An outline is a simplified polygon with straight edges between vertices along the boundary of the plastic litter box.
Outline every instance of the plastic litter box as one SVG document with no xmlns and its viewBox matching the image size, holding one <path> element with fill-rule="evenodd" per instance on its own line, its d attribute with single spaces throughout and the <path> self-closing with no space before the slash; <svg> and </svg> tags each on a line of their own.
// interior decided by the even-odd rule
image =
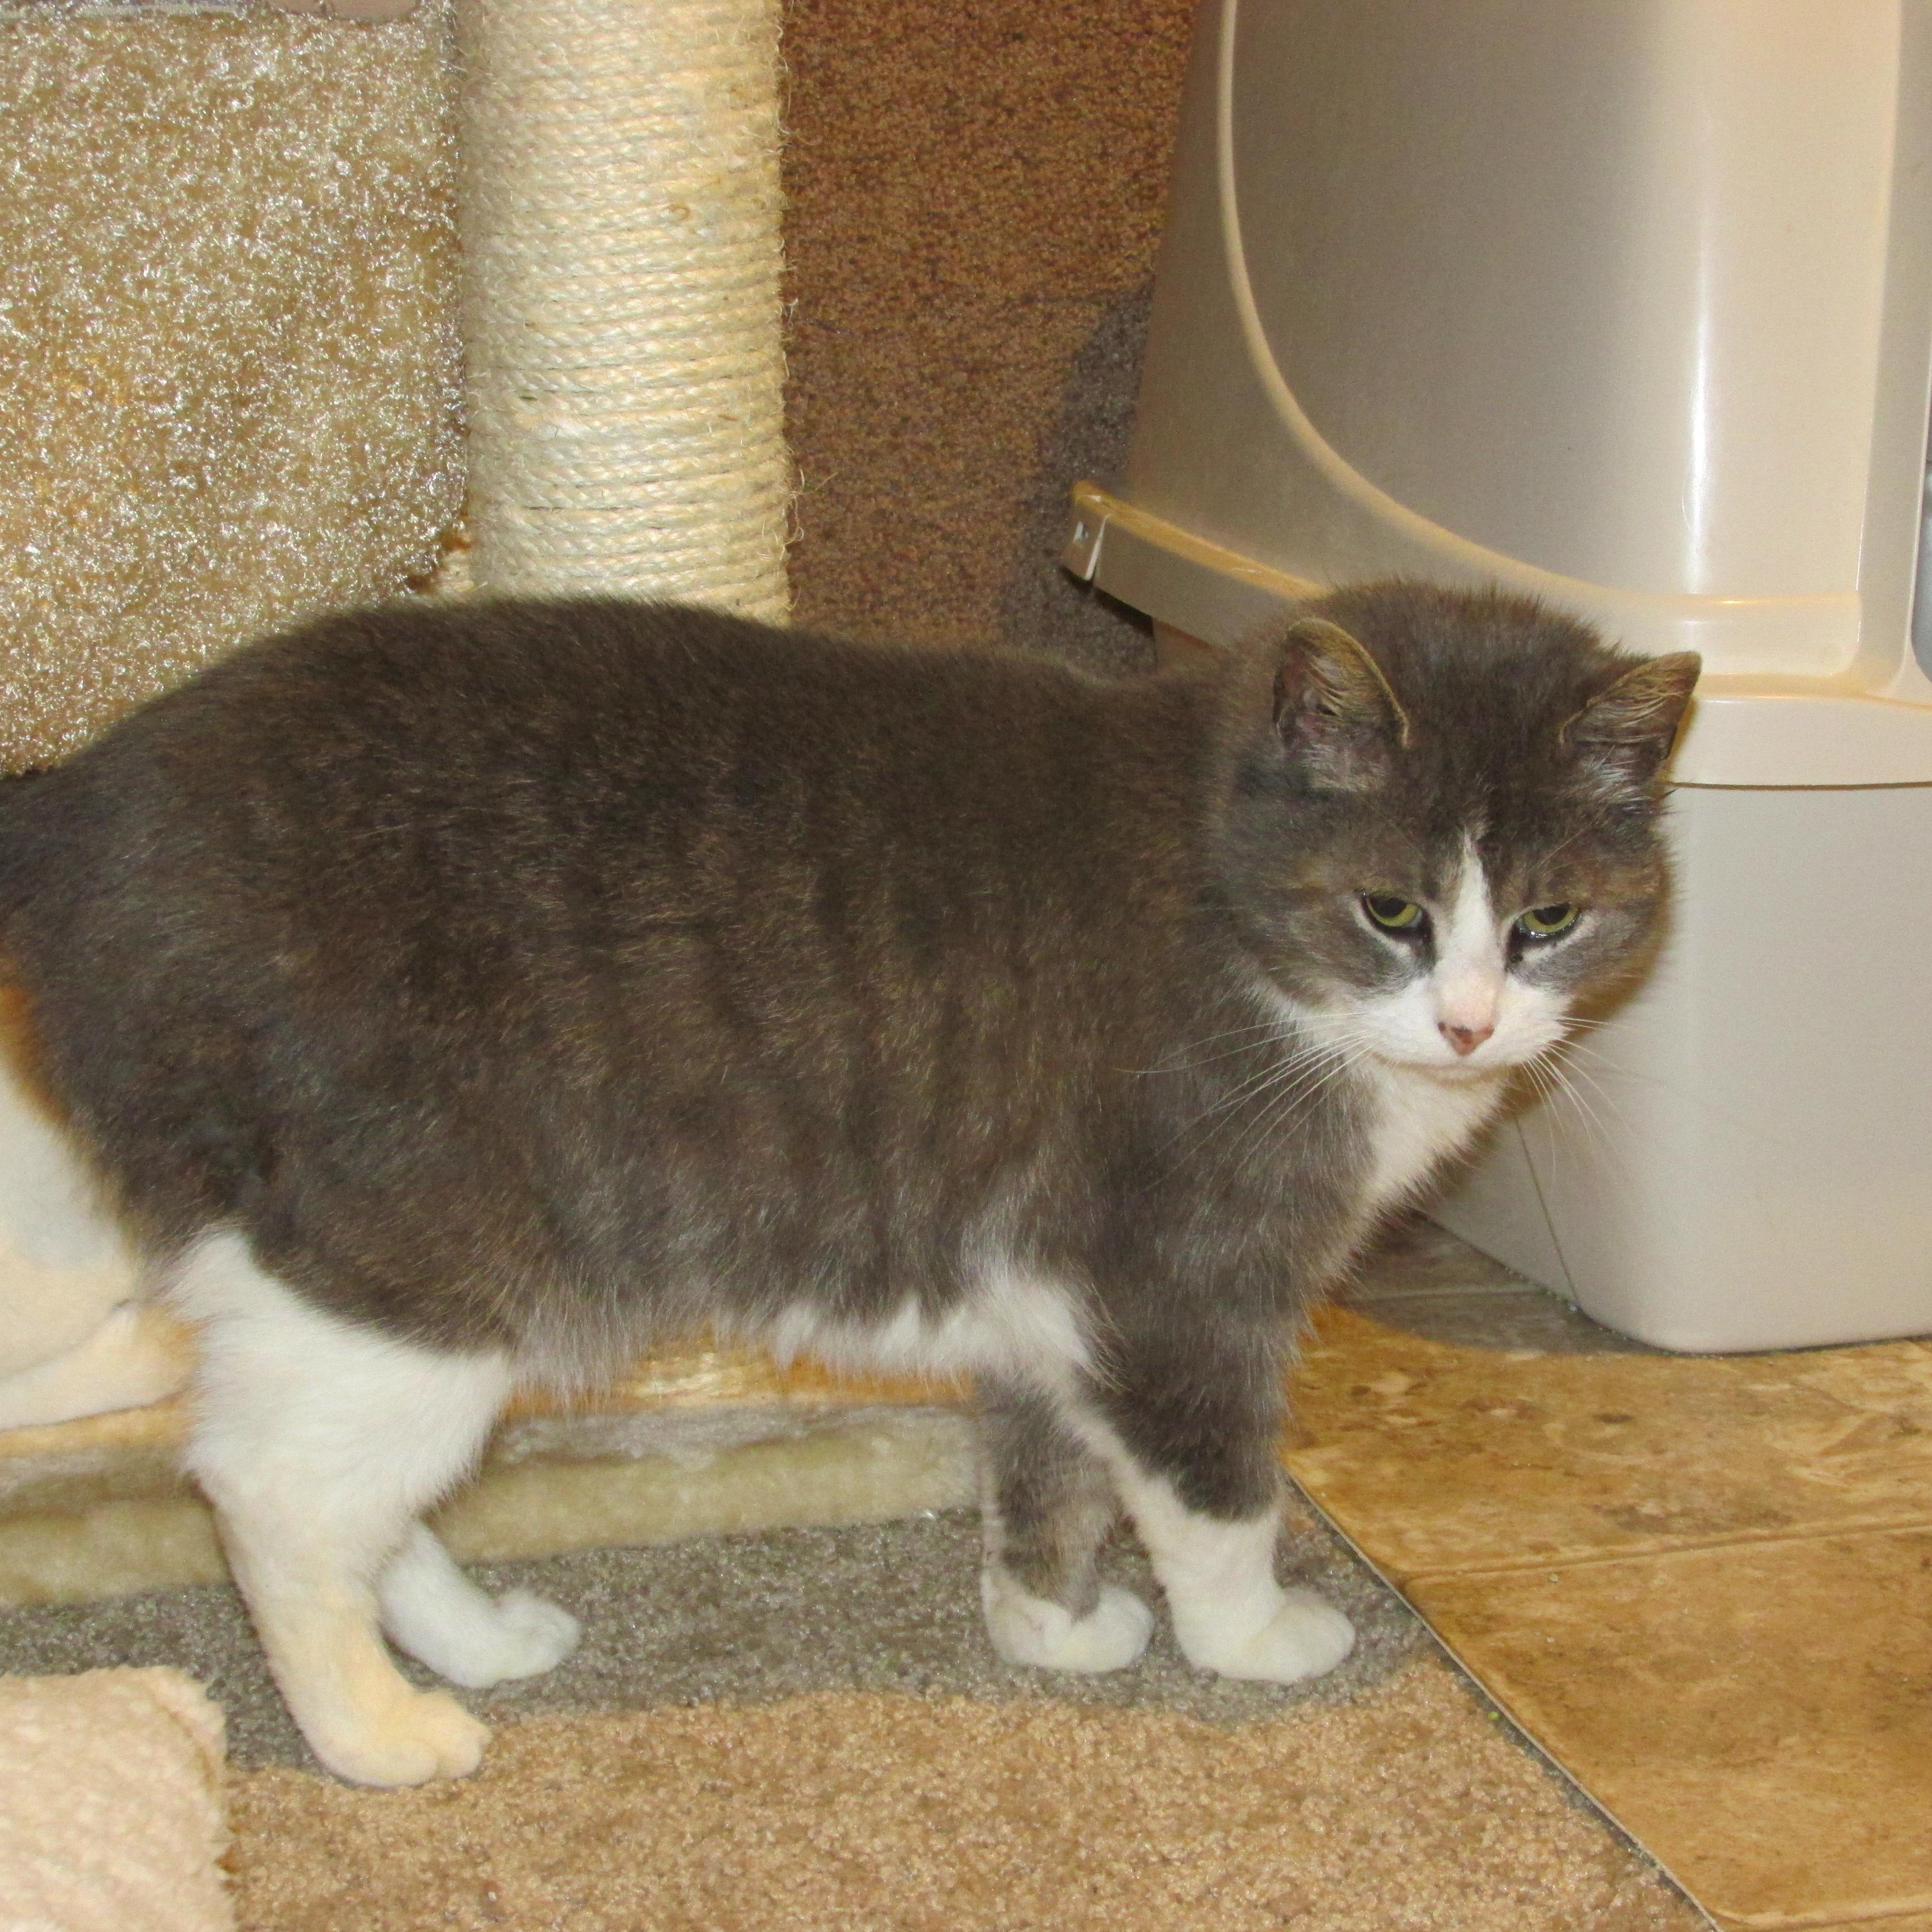
<svg viewBox="0 0 1932 1932">
<path fill-rule="evenodd" d="M 1706 671 L 1672 771 L 1678 900 L 1655 970 L 1571 1061 L 1579 1099 L 1538 1103 L 1513 1119 L 1438 1210 L 1450 1228 L 1624 1331 L 1675 1349 L 1743 1350 L 1932 1332 L 1932 588 L 1913 639 L 1932 387 L 1932 0 L 1208 0 L 1198 26 L 1130 466 L 1120 488 L 1076 489 L 1067 565 L 1154 619 L 1166 638 L 1224 645 L 1329 584 L 1388 573 L 1521 589 L 1582 614 L 1633 649 L 1700 650 Z"/>
</svg>

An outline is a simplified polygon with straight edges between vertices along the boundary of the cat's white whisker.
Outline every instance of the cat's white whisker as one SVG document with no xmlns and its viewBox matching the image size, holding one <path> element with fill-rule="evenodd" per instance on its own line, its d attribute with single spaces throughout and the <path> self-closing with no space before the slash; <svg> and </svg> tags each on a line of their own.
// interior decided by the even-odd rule
<svg viewBox="0 0 1932 1932">
<path fill-rule="evenodd" d="M 1324 1090 L 1336 1084 L 1360 1065 L 1366 1056 L 1365 1050 L 1343 1056 L 1315 1076 L 1273 1096 L 1260 1119 L 1252 1124 L 1227 1157 L 1231 1163 L 1238 1161 L 1242 1150 L 1255 1137 L 1271 1135 L 1285 1125 L 1290 1124 L 1313 1106 Z"/>
<path fill-rule="evenodd" d="M 1180 1074 L 1205 1066 L 1256 1052 L 1267 1043 L 1267 1039 L 1286 1040 L 1286 1028 L 1281 1019 L 1271 1018 L 1248 1026 L 1228 1029 L 1203 1036 L 1196 1045 L 1213 1047 L 1232 1039 L 1242 1042 L 1214 1053 L 1177 1053 L 1174 1057 L 1154 1066 L 1116 1069 L 1131 1076 L 1143 1078 Z"/>
<path fill-rule="evenodd" d="M 1581 1070 L 1564 1064 L 1561 1049 L 1555 1049 L 1531 1065 L 1531 1070 L 1553 1124 L 1557 1104 L 1566 1104 L 1582 1125 L 1586 1142 L 1619 1174 L 1630 1176 L 1630 1162 L 1622 1142 L 1600 1118 L 1597 1108 L 1576 1083 Z"/>
<path fill-rule="evenodd" d="M 1635 1069 L 1610 1058 L 1595 1042 L 1586 1038 L 1572 1038 L 1564 1042 L 1564 1051 L 1572 1059 L 1587 1059 L 1599 1072 L 1617 1079 L 1647 1082 L 1668 1086 L 1678 1084 L 1664 1076 L 1644 1070 Z"/>
<path fill-rule="evenodd" d="M 1326 1042 L 1298 1042 L 1283 1060 L 1265 1064 L 1217 1100 L 1163 1144 L 1160 1151 L 1163 1156 L 1177 1149 L 1191 1134 L 1201 1136 L 1186 1150 L 1191 1154 L 1202 1151 L 1211 1138 L 1231 1122 L 1240 1109 L 1256 1102 L 1282 1082 L 1299 1078 L 1330 1064 L 1336 1050 Z"/>
<path fill-rule="evenodd" d="M 1283 1125 L 1292 1122 L 1314 1104 L 1324 1090 L 1337 1082 L 1366 1060 L 1369 1048 L 1341 1039 L 1322 1042 L 1322 1058 L 1316 1064 L 1291 1070 L 1296 1077 L 1268 1092 L 1261 1114 L 1244 1130 L 1240 1138 L 1222 1156 L 1219 1167 L 1222 1172 L 1238 1166 L 1244 1151 L 1258 1136 L 1272 1136 Z"/>
<path fill-rule="evenodd" d="M 1327 1064 L 1336 1050 L 1328 1040 L 1283 1036 L 1281 1057 L 1268 1059 L 1233 1088 L 1215 1098 L 1190 1124 L 1190 1127 L 1220 1120 L 1286 1080 L 1293 1080 L 1315 1066 Z M 1266 1047 L 1248 1047 L 1240 1051 L 1264 1051 Z"/>
</svg>

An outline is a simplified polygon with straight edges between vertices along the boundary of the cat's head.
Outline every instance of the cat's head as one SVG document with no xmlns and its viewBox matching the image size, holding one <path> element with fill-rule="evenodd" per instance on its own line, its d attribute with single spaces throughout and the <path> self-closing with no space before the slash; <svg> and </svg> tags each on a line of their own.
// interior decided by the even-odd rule
<svg viewBox="0 0 1932 1932">
<path fill-rule="evenodd" d="M 1693 654 L 1642 658 L 1607 648 L 1586 626 L 1525 598 L 1387 583 L 1339 591 L 1248 654 L 1231 682 L 1234 729 L 1220 858 L 1224 898 L 1268 988 L 1337 1043 L 1460 1080 L 1522 1064 L 1555 1042 L 1576 1002 L 1626 977 L 1655 934 L 1667 887 L 1659 823 L 1663 770 L 1700 668 Z"/>
</svg>

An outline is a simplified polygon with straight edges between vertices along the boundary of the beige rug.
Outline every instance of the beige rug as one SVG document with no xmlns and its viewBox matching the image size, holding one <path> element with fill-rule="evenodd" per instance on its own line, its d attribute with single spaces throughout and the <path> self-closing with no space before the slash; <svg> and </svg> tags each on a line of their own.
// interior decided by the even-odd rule
<svg viewBox="0 0 1932 1932">
<path fill-rule="evenodd" d="M 1426 1651 L 1356 1702 L 1228 1728 L 1166 1711 L 830 1692 L 769 1704 L 532 1718 L 502 1732 L 476 1779 L 417 1791 L 370 1794 L 283 1768 L 243 1774 L 234 1784 L 236 1897 L 242 1928 L 290 1932 L 409 1932 L 435 1927 L 622 1932 L 990 1928 L 1204 1932 L 1688 1932 L 1705 1922 L 1486 1714 L 1448 1665 Z"/>
</svg>

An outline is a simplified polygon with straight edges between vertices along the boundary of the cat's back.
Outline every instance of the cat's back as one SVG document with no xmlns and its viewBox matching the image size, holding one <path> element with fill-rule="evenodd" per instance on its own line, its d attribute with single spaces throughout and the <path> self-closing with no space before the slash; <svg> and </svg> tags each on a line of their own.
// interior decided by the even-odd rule
<svg viewBox="0 0 1932 1932">
<path fill-rule="evenodd" d="M 333 616 L 244 650 L 125 720 L 63 766 L 0 795 L 0 904 L 57 922 L 103 920 L 183 944 L 197 920 L 238 946 L 308 925 L 345 940 L 361 926 L 571 918 L 616 886 L 717 901 L 824 877 L 860 898 L 1018 892 L 1072 916 L 1065 896 L 1094 890 L 1114 868 L 1154 882 L 1181 866 L 1204 725 L 1198 696 L 1177 688 L 1128 692 L 1043 662 L 1004 656 L 869 646 L 776 629 L 703 610 L 611 599 L 502 600 L 447 606 L 392 606 Z"/>
<path fill-rule="evenodd" d="M 184 790 L 232 791 L 238 784 L 306 783 L 314 797 L 362 783 L 403 784 L 418 802 L 515 775 L 544 775 L 563 788 L 674 770 L 686 784 L 710 776 L 754 786 L 758 775 L 811 766 L 861 781 L 899 764 L 903 776 L 943 778 L 951 764 L 1022 760 L 1035 750 L 1084 765 L 1079 742 L 1109 707 L 1108 686 L 1056 665 L 1005 654 L 867 645 L 764 625 L 700 608 L 620 599 L 503 599 L 445 606 L 392 605 L 334 615 L 245 649 L 128 718 L 52 776 L 106 790 L 151 770 Z M 59 782 L 34 788 L 50 802 Z"/>
<path fill-rule="evenodd" d="M 394 604 L 338 613 L 248 646 L 126 718 L 36 787 L 39 816 L 50 819 L 81 797 L 136 796 L 149 820 L 176 802 L 205 809 L 222 796 L 298 794 L 311 809 L 373 796 L 419 812 L 495 788 L 530 796 L 537 780 L 564 791 L 666 772 L 685 784 L 721 772 L 721 760 L 787 766 L 910 725 L 940 683 L 974 682 L 984 661 L 878 649 L 770 627 L 700 608 L 614 598 L 490 599 L 445 605 Z M 1016 667 L 1007 663 L 992 682 L 1010 684 Z"/>
</svg>

